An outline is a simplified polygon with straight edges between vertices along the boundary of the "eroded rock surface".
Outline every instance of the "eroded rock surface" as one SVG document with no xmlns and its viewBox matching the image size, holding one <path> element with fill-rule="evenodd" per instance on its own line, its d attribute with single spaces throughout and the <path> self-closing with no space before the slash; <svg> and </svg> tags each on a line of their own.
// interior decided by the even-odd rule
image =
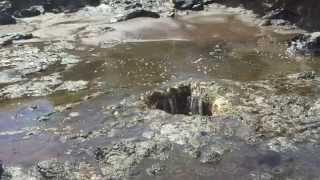
<svg viewBox="0 0 320 180">
<path fill-rule="evenodd" d="M 51 67 L 58 64 L 65 67 L 63 69 L 67 70 L 81 61 L 80 59 L 75 56 L 62 51 L 61 50 L 61 44 L 52 44 L 54 45 L 44 46 L 45 50 L 34 46 L 26 45 L 11 47 L 5 47 L 0 50 L 1 56 L 3 57 L 0 61 L 0 65 L 3 69 L 0 75 L 0 82 L 3 86 L 0 92 L 1 99 L 11 99 L 30 96 L 43 96 L 51 94 L 57 91 L 67 90 L 68 91 L 75 91 L 85 89 L 88 83 L 85 81 L 64 81 L 60 73 L 58 72 L 50 73 Z M 15 40 L 28 38 L 33 36 L 28 34 L 24 35 L 16 34 L 3 37 L 11 40 Z"/>
<path fill-rule="evenodd" d="M 101 164 L 102 171 L 105 176 L 112 178 L 133 178 L 142 176 L 143 172 L 138 173 L 136 169 L 146 161 L 165 161 L 171 158 L 177 151 L 184 153 L 187 157 L 204 164 L 210 164 L 218 167 L 226 161 L 227 154 L 233 154 L 240 149 L 253 148 L 252 143 L 260 153 L 257 163 L 264 164 L 268 167 L 282 168 L 280 175 L 266 169 L 265 173 L 272 177 L 286 176 L 282 173 L 289 172 L 290 168 L 280 165 L 281 153 L 290 152 L 296 152 L 303 147 L 300 143 L 315 144 L 319 140 L 317 120 L 319 98 L 311 98 L 301 95 L 298 90 L 299 86 L 305 88 L 318 89 L 318 78 L 298 78 L 302 75 L 292 75 L 287 77 L 277 78 L 272 80 L 244 83 L 227 81 L 205 82 L 187 82 L 173 86 L 163 93 L 163 95 L 159 95 L 159 90 L 145 94 L 141 101 L 137 98 L 124 100 L 120 105 L 111 107 L 105 112 L 111 117 L 122 120 L 104 127 L 104 132 L 108 132 L 108 136 L 122 141 L 103 147 L 99 147 L 94 151 L 95 157 Z M 162 106 L 150 105 L 150 101 L 165 102 L 163 98 L 168 97 L 170 92 L 178 90 L 187 86 L 200 88 L 198 97 L 206 97 L 212 104 L 211 115 L 174 114 L 171 109 L 166 109 Z M 168 168 L 157 164 L 146 169 L 147 174 L 151 176 L 159 175 Z M 139 131 L 127 132 L 123 129 L 138 129 Z M 282 89 L 281 83 L 287 84 L 286 89 Z M 281 94 L 284 90 L 289 94 Z M 304 177 L 303 173 L 296 176 Z M 175 95 L 170 94 L 171 99 Z"/>
</svg>

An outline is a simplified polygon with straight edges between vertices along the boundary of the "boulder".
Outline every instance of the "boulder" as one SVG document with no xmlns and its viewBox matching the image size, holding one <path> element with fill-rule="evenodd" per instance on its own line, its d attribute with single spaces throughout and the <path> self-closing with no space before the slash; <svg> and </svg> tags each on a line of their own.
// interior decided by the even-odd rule
<svg viewBox="0 0 320 180">
<path fill-rule="evenodd" d="M 87 5 L 94 6 L 96 6 L 100 4 L 100 0 L 10 0 L 10 1 L 12 5 L 13 12 L 18 12 L 14 14 L 22 17 L 30 17 L 38 15 L 42 13 L 42 9 L 46 10 L 45 11 L 45 12 L 49 12 L 58 13 L 66 11 L 67 12 L 71 12 L 76 11 L 83 7 Z M 44 7 L 40 9 L 39 8 L 39 7 Z"/>
<path fill-rule="evenodd" d="M 182 10 L 203 10 L 204 6 L 204 4 L 203 0 L 174 0 L 173 3 L 174 3 L 174 7 L 177 9 Z"/>
<path fill-rule="evenodd" d="M 3 25 L 16 24 L 16 20 L 11 16 L 5 13 L 0 13 L 0 25 Z"/>
<path fill-rule="evenodd" d="M 40 15 L 44 13 L 44 9 L 43 6 L 32 6 L 32 7 L 25 9 L 24 9 L 20 11 L 16 11 L 15 16 L 15 17 L 19 18 L 32 17 Z"/>
<path fill-rule="evenodd" d="M 52 159 L 54 160 L 50 160 L 39 162 L 37 165 L 37 169 L 40 174 L 43 178 L 50 179 L 55 179 L 53 178 L 59 179 L 63 179 L 66 177 L 65 166 L 62 162 L 57 161 L 59 160 Z"/>
<path fill-rule="evenodd" d="M 155 12 L 142 9 L 138 9 L 134 10 L 125 15 L 118 20 L 119 21 L 123 21 L 136 18 L 142 17 L 159 18 L 160 18 L 160 15 L 159 14 Z"/>
<path fill-rule="evenodd" d="M 282 8 L 278 8 L 280 9 L 276 9 L 271 11 L 264 16 L 265 19 L 280 19 L 289 21 L 295 23 L 293 22 L 297 22 L 299 18 L 299 15 L 289 10 Z"/>
<path fill-rule="evenodd" d="M 10 12 L 12 8 L 12 4 L 8 1 L 0 1 L 0 12 L 7 13 L 9 13 Z"/>
</svg>

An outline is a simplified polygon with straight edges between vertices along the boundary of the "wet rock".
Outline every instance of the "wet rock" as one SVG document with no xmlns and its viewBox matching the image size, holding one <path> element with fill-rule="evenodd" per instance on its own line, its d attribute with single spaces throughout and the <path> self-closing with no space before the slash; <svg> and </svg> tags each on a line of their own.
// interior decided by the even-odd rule
<svg viewBox="0 0 320 180">
<path fill-rule="evenodd" d="M 173 2 L 176 9 L 183 10 L 203 10 L 204 6 L 204 4 L 203 0 L 174 0 Z"/>
<path fill-rule="evenodd" d="M 58 58 L 51 53 L 43 52 L 39 52 L 41 51 L 37 48 L 28 46 L 17 46 L 15 47 L 11 47 L 13 51 L 11 51 L 9 47 L 7 48 L 3 48 L 0 50 L 2 55 L 4 58 L 0 63 L 1 68 L 2 67 L 12 67 L 7 70 L 7 73 L 9 70 L 10 74 L 21 74 L 19 75 L 23 77 L 26 75 L 42 71 L 48 67 L 49 65 L 54 63 L 58 61 Z"/>
<path fill-rule="evenodd" d="M 29 171 L 29 170 L 19 167 L 8 167 L 3 175 L 1 180 L 26 180 L 24 179 L 35 180 L 36 178 L 36 177 L 30 174 Z M 29 172 L 26 172 L 27 171 Z"/>
<path fill-rule="evenodd" d="M 163 172 L 164 170 L 165 172 L 165 167 L 164 165 L 160 165 L 160 163 L 155 163 L 157 164 L 154 164 L 149 168 L 146 169 L 147 174 L 150 176 L 160 176 Z"/>
<path fill-rule="evenodd" d="M 16 20 L 11 16 L 5 13 L 0 12 L 0 25 L 5 25 L 16 24 Z"/>
<path fill-rule="evenodd" d="M 208 164 L 215 163 L 219 162 L 222 158 L 221 159 L 221 154 L 217 153 L 219 152 L 213 151 L 209 151 L 211 152 L 206 152 L 201 154 L 200 162 L 205 163 L 210 163 Z"/>
<path fill-rule="evenodd" d="M 144 17 L 157 18 L 161 16 L 166 16 L 166 14 L 172 10 L 172 5 L 169 1 L 165 0 L 149 1 L 144 1 L 134 0 L 130 1 L 124 0 L 105 0 L 101 2 L 101 5 L 96 9 L 104 9 L 106 10 L 101 10 L 106 14 L 110 14 L 111 11 L 112 17 L 111 22 L 117 22 L 140 17 Z"/>
<path fill-rule="evenodd" d="M 298 74 L 293 74 L 288 76 L 289 78 L 302 79 L 307 80 L 311 80 L 316 78 L 316 72 L 314 71 L 305 71 L 307 72 L 296 73 Z"/>
<path fill-rule="evenodd" d="M 134 9 L 138 8 L 142 8 L 144 6 L 140 3 L 138 2 L 134 2 L 129 4 L 125 7 L 125 10 Z"/>
<path fill-rule="evenodd" d="M 23 97 L 30 96 L 43 96 L 48 95 L 54 92 L 54 89 L 58 84 L 59 86 L 62 82 L 57 74 L 53 74 L 50 76 L 46 76 L 32 80 L 33 81 L 28 81 L 24 83 L 13 84 L 5 87 L 0 90 L 0 98 L 3 99 L 10 99 Z"/>
<path fill-rule="evenodd" d="M 299 149 L 294 145 L 294 143 L 291 139 L 284 137 L 279 137 L 277 138 L 271 139 L 269 143 L 268 141 L 267 147 L 269 147 L 266 149 L 276 152 L 293 152 Z"/>
<path fill-rule="evenodd" d="M 6 85 L 0 90 L 1 98 L 5 99 L 12 98 L 17 98 L 25 96 L 40 96 L 47 95 L 59 90 L 76 91 L 87 87 L 87 81 L 69 81 L 63 82 L 60 74 L 58 73 L 49 74 L 47 70 L 54 65 L 61 65 L 62 69 L 67 69 L 80 62 L 80 58 L 62 51 L 64 44 L 59 43 L 57 44 L 51 44 L 41 49 L 27 45 L 20 45 L 6 46 L 0 49 L 0 52 L 3 58 L 0 62 L 0 67 L 4 69 L 0 74 L 0 83 Z M 2 39 L 9 40 L 27 39 L 32 37 L 32 34 L 11 34 L 9 35 L 4 35 Z M 15 84 L 8 84 L 10 83 L 17 83 Z M 29 76 L 34 75 L 36 76 Z"/>
<path fill-rule="evenodd" d="M 56 91 L 62 91 L 62 90 L 75 92 L 83 89 L 87 88 L 87 82 L 85 81 L 70 81 L 64 82 L 60 80 L 58 76 L 53 75 L 51 76 L 46 76 L 26 82 L 26 83 L 15 84 L 7 86 L 0 90 L 0 97 L 4 99 L 10 99 L 23 97 L 30 96 L 43 96 L 51 94 L 55 92 Z"/>
<path fill-rule="evenodd" d="M 43 161 L 38 163 L 36 167 L 41 177 L 47 179 L 59 179 L 64 180 L 75 179 L 75 177 L 70 173 L 68 171 L 65 163 L 59 161 L 55 159 L 53 159 L 51 160 Z"/>
<path fill-rule="evenodd" d="M 46 114 L 36 118 L 37 121 L 41 121 L 44 122 L 50 120 L 55 113 L 56 112 L 50 112 Z"/>
<path fill-rule="evenodd" d="M 200 161 L 201 163 L 210 164 L 215 164 L 222 160 L 223 155 L 228 151 L 228 147 L 222 144 L 220 144 L 216 142 L 213 143 L 215 144 L 209 145 L 203 145 L 206 146 L 202 148 L 200 157 Z M 211 142 L 206 142 L 209 143 Z"/>
<path fill-rule="evenodd" d="M 307 34 L 300 34 L 295 37 L 289 42 L 289 46 L 288 50 L 287 50 L 290 55 L 313 55 L 319 55 L 320 53 L 320 32 L 313 32 L 315 33 Z"/>
<path fill-rule="evenodd" d="M 100 161 L 101 165 L 101 170 L 104 176 L 108 178 L 115 179 L 124 178 L 128 176 L 132 170 L 139 165 L 142 160 L 149 157 L 158 158 L 162 157 L 162 154 L 170 150 L 171 149 L 167 147 L 171 145 L 165 142 L 145 141 L 135 141 L 131 139 L 126 139 L 112 145 L 101 148 L 97 148 L 94 153 L 96 159 Z M 158 169 L 155 165 L 155 172 L 163 168 Z"/>
<path fill-rule="evenodd" d="M 97 148 L 96 148 L 94 152 L 95 158 L 97 160 L 101 160 L 105 158 L 106 154 L 105 152 L 109 152 L 108 151 L 103 149 L 99 147 Z"/>
<path fill-rule="evenodd" d="M 101 159 L 103 158 L 102 162 L 106 164 L 104 168 L 103 166 L 101 170 L 104 175 L 108 177 L 117 178 L 126 176 L 129 172 L 129 170 L 133 168 L 134 164 L 140 161 L 141 157 L 136 154 L 137 150 L 136 148 L 137 148 L 136 144 L 129 142 L 125 142 L 123 143 L 118 143 L 112 146 L 113 147 L 103 148 L 103 152 L 99 151 L 96 151 L 96 157 L 97 159 Z"/>
<path fill-rule="evenodd" d="M 7 1 L 1 1 L 0 4 L 0 13 L 10 13 L 11 9 L 12 9 L 12 5 L 11 2 Z"/>
<path fill-rule="evenodd" d="M 119 21 L 123 21 L 132 19 L 142 17 L 159 18 L 160 18 L 160 15 L 158 13 L 151 11 L 142 9 L 138 9 L 136 10 L 132 10 L 134 11 L 130 12 L 124 16 L 119 19 Z"/>
<path fill-rule="evenodd" d="M 299 18 L 299 15 L 291 11 L 286 9 L 281 8 L 279 9 L 273 10 L 263 17 L 263 18 L 271 20 L 281 20 L 279 19 L 293 23 L 297 22 Z"/>
<path fill-rule="evenodd" d="M 25 11 L 26 15 L 33 15 L 38 14 L 38 10 L 30 9 L 32 7 L 39 6 L 43 6 L 43 9 L 47 12 L 59 13 L 65 11 L 69 12 L 73 12 L 79 10 L 79 9 L 84 7 L 87 5 L 94 5 L 92 6 L 98 5 L 100 1 L 96 0 L 33 0 L 25 1 L 15 0 L 11 0 L 12 6 L 14 10 L 20 12 Z"/>
<path fill-rule="evenodd" d="M 21 81 L 25 79 L 22 75 L 17 72 L 13 70 L 5 70 L 1 72 L 0 73 L 0 84 L 6 84 L 13 83 Z"/>
<path fill-rule="evenodd" d="M 18 18 L 22 18 L 31 17 L 38 16 L 44 13 L 45 10 L 44 9 L 42 6 L 33 6 L 31 7 L 26 9 L 20 10 L 22 11 L 18 11 L 13 15 Z"/>
<path fill-rule="evenodd" d="M 320 27 L 320 22 L 316 20 L 320 14 L 318 10 L 320 6 L 317 0 L 311 0 L 302 2 L 287 0 L 253 0 L 249 1 L 245 0 L 215 0 L 214 2 L 233 7 L 242 7 L 246 9 L 251 10 L 262 17 L 266 15 L 275 20 L 279 18 L 283 20 L 299 26 L 305 29 L 312 31 L 317 31 Z"/>
<path fill-rule="evenodd" d="M 108 117 L 112 117 L 115 110 L 120 111 L 116 118 L 122 120 L 111 123 L 106 123 L 103 130 L 107 135 L 112 134 L 112 138 L 116 138 L 115 144 L 97 148 L 93 153 L 98 162 L 105 177 L 112 178 L 125 178 L 139 170 L 148 168 L 147 173 L 151 176 L 163 175 L 168 167 L 162 169 L 161 165 L 157 163 L 150 167 L 145 167 L 144 160 L 152 159 L 158 162 L 162 160 L 170 160 L 175 153 L 180 153 L 202 163 L 212 165 L 216 168 L 225 168 L 225 164 L 229 167 L 229 160 L 235 158 L 235 162 L 247 163 L 247 158 L 254 153 L 245 148 L 254 148 L 254 152 L 259 152 L 254 159 L 254 165 L 268 169 L 277 168 L 282 161 L 278 153 L 289 152 L 294 152 L 298 150 L 297 142 L 318 142 L 319 134 L 317 115 L 320 111 L 320 100 L 296 95 L 279 93 L 278 89 L 282 82 L 293 87 L 312 83 L 317 84 L 317 74 L 314 79 L 292 78 L 285 76 L 271 80 L 248 82 L 239 82 L 224 80 L 213 82 L 206 82 L 190 81 L 182 83 L 170 84 L 146 94 L 145 98 L 134 97 L 126 99 L 117 105 L 111 106 L 105 109 Z M 218 106 L 221 98 L 233 104 L 229 107 L 234 111 L 220 111 L 226 113 L 210 116 L 189 115 L 181 114 L 177 115 L 164 112 L 163 109 L 151 109 L 147 108 L 150 95 L 161 99 L 169 97 L 180 96 L 176 92 L 184 92 L 183 87 L 187 87 L 188 95 L 193 95 L 199 97 L 208 97 L 214 106 Z M 256 142 L 255 146 L 246 144 L 252 139 Z M 261 153 L 256 147 L 264 149 Z M 267 150 L 272 150 L 272 152 L 263 153 Z"/>
<path fill-rule="evenodd" d="M 89 82 L 85 81 L 79 80 L 81 81 L 66 81 L 55 89 L 57 91 L 65 90 L 70 91 L 77 91 L 82 90 L 87 88 L 88 83 Z"/>
<path fill-rule="evenodd" d="M 279 166 L 282 160 L 281 161 L 281 157 L 279 153 L 273 151 L 269 151 L 267 152 L 266 152 L 260 155 L 258 160 L 258 164 L 262 165 L 266 165 L 272 167 L 274 167 Z"/>
<path fill-rule="evenodd" d="M 1 35 L 0 38 L 0 46 L 4 46 L 9 45 L 13 43 L 13 41 L 26 40 L 34 38 L 32 37 L 34 36 L 30 33 L 12 33 L 14 34 L 9 34 Z"/>
</svg>

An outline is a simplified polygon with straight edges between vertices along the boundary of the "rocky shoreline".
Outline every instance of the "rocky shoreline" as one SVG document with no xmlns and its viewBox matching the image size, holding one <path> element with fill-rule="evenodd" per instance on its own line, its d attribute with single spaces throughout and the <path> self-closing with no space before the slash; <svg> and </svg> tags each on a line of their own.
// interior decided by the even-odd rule
<svg viewBox="0 0 320 180">
<path fill-rule="evenodd" d="M 15 114 L 1 115 L 11 120 L 25 120 L 27 125 L 8 131 L 1 120 L 0 142 L 3 144 L 12 138 L 27 144 L 38 139 L 46 145 L 46 139 L 54 139 L 52 146 L 62 147 L 57 154 L 50 157 L 35 158 L 26 165 L 6 165 L 7 161 L 0 161 L 0 180 L 45 179 L 140 179 L 256 179 L 316 179 L 320 176 L 316 165 L 320 162 L 319 155 L 320 121 L 319 72 L 309 67 L 310 61 L 297 62 L 296 57 L 316 58 L 319 53 L 319 32 L 297 34 L 298 26 L 315 32 L 319 26 L 314 20 L 317 12 L 310 8 L 311 1 L 293 10 L 295 3 L 288 1 L 255 1 L 248 3 L 237 1 L 176 0 L 172 1 L 127 1 L 117 0 L 49 1 L 33 0 L 24 2 L 14 1 L 0 1 L 0 32 L 0 57 L 0 98 L 4 103 L 17 100 L 47 97 L 58 100 L 58 105 L 30 105 Z M 178 64 L 148 61 L 143 58 L 157 59 L 156 56 L 145 57 L 145 51 L 149 50 L 152 56 L 155 51 L 168 52 L 176 48 L 179 54 L 179 41 L 194 43 L 201 47 L 209 44 L 211 50 L 200 51 L 198 59 L 192 59 L 190 63 L 197 71 L 206 75 L 213 71 L 209 67 L 227 60 L 235 69 L 242 68 L 238 62 L 243 61 L 246 66 L 242 72 L 253 71 L 261 66 L 271 66 L 268 58 L 275 55 L 282 64 L 294 67 L 283 74 L 270 73 L 262 78 L 244 81 L 229 78 L 192 78 L 180 80 L 178 74 L 169 74 L 171 67 L 177 68 Z M 212 29 L 203 30 L 214 18 L 219 27 L 227 20 L 235 24 L 229 38 L 210 35 Z M 135 47 L 140 42 L 153 42 L 170 41 L 172 48 L 163 47 L 158 43 L 156 50 Z M 245 36 L 236 20 L 238 14 L 252 26 L 245 26 L 243 31 L 249 31 L 252 40 L 232 36 Z M 116 94 L 130 92 L 109 105 L 104 104 L 103 95 Z M 275 39 L 270 29 L 274 32 L 279 29 L 291 32 L 285 41 Z M 135 86 L 129 86 L 133 78 L 141 80 L 142 93 L 132 93 Z M 205 25 L 196 26 L 198 15 L 214 14 L 203 19 Z M 125 82 L 129 87 L 117 87 L 112 80 Z M 142 58 L 136 58 L 130 49 L 142 54 Z M 196 74 L 186 66 L 181 72 Z M 122 66 L 140 67 L 130 71 Z M 0 157 L 5 158 L 5 153 L 0 146 Z M 129 80 L 116 77 L 125 73 Z M 227 71 L 230 65 L 216 67 Z M 33 150 L 36 154 L 46 150 L 40 148 Z M 152 79 L 152 73 L 159 74 L 159 79 Z M 215 38 L 214 45 L 204 39 Z M 101 56 L 105 51 L 114 58 Z M 119 44 L 124 44 L 124 49 L 117 50 Z M 104 58 L 102 62 L 94 59 L 100 56 Z M 255 64 L 254 60 L 261 60 L 263 64 Z M 189 47 L 184 43 L 181 49 L 185 50 Z M 240 43 L 249 44 L 246 50 Z M 154 68 L 149 76 L 148 68 Z M 105 75 L 111 78 L 104 80 Z M 133 41 L 133 45 L 125 44 Z"/>
</svg>

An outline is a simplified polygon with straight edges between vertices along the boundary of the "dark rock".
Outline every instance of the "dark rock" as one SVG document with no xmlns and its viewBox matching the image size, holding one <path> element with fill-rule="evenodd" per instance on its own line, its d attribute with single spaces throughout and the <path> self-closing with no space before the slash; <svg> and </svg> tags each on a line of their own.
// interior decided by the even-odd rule
<svg viewBox="0 0 320 180">
<path fill-rule="evenodd" d="M 290 21 L 298 26 L 310 31 L 316 31 L 320 29 L 320 22 L 318 18 L 320 14 L 319 7 L 320 9 L 320 4 L 318 0 L 299 1 L 295 0 L 214 0 L 215 3 L 220 3 L 227 6 L 236 7 L 240 6 L 246 9 L 254 11 L 257 15 L 263 16 L 267 15 L 270 18 L 276 19 L 278 18 Z"/>
<path fill-rule="evenodd" d="M 143 17 L 158 18 L 160 18 L 160 15 L 158 13 L 142 9 L 137 9 L 139 10 L 135 10 L 127 14 L 118 21 L 123 21 L 136 18 Z"/>
<path fill-rule="evenodd" d="M 0 159 L 0 179 L 3 179 L 1 178 L 4 173 L 4 170 L 3 163 Z"/>
<path fill-rule="evenodd" d="M 12 11 L 12 6 L 11 2 L 7 1 L 0 1 L 0 12 L 5 13 L 10 13 L 11 9 Z"/>
<path fill-rule="evenodd" d="M 3 25 L 16 24 L 16 20 L 11 16 L 5 13 L 0 13 L 0 25 Z"/>
<path fill-rule="evenodd" d="M 100 5 L 101 1 L 102 0 L 87 0 L 87 4 L 91 6 L 96 6 Z"/>
<path fill-rule="evenodd" d="M 111 32 L 117 30 L 115 28 L 111 27 L 104 27 L 100 29 L 102 30 L 100 31 L 107 32 Z"/>
<path fill-rule="evenodd" d="M 298 21 L 299 17 L 299 15 L 291 11 L 286 9 L 281 8 L 279 9 L 273 10 L 263 17 L 266 19 L 272 19 L 272 20 L 276 19 L 280 19 L 288 21 L 293 22 L 293 23 Z"/>
<path fill-rule="evenodd" d="M 298 74 L 297 79 L 302 79 L 306 80 L 315 79 L 316 75 L 315 71 L 309 71 L 307 72 L 303 72 Z"/>
<path fill-rule="evenodd" d="M 104 149 L 100 148 L 98 148 L 94 151 L 95 159 L 98 160 L 103 160 L 101 159 L 105 158 L 106 153 L 105 153 Z"/>
<path fill-rule="evenodd" d="M 314 32 L 316 33 L 306 34 L 300 34 L 294 37 L 289 43 L 288 53 L 292 55 L 300 54 L 305 55 L 319 55 L 320 53 L 320 32 Z"/>
<path fill-rule="evenodd" d="M 285 9 L 281 8 L 279 9 L 273 10 L 268 13 L 263 17 L 266 20 L 260 25 L 264 26 L 268 26 L 270 25 L 281 26 L 292 25 L 292 23 L 294 23 L 298 22 L 299 18 L 299 15 L 295 13 Z"/>
<path fill-rule="evenodd" d="M 13 41 L 23 40 L 32 39 L 33 37 L 34 36 L 30 33 L 17 33 L 13 34 L 9 34 L 1 35 L 0 38 L 0 46 L 4 46 L 9 45 L 13 43 Z"/>
<path fill-rule="evenodd" d="M 173 2 L 176 9 L 183 10 L 203 10 L 204 4 L 203 0 L 174 0 Z"/>
<path fill-rule="evenodd" d="M 14 11 L 23 12 L 23 14 L 28 15 L 30 16 L 23 16 L 26 17 L 31 17 L 30 15 L 34 16 L 34 15 L 39 13 L 39 11 L 33 8 L 31 9 L 28 9 L 35 6 L 42 6 L 45 11 L 45 12 L 49 12 L 58 13 L 66 11 L 67 12 L 73 12 L 87 5 L 94 6 L 96 6 L 100 4 L 100 0 L 30 0 L 26 1 L 18 0 L 11 0 L 12 6 L 14 10 Z"/>
<path fill-rule="evenodd" d="M 44 8 L 41 6 L 33 6 L 27 9 L 24 9 L 20 11 L 18 11 L 15 13 L 15 17 L 20 18 L 28 17 L 32 17 L 40 15 L 44 13 Z"/>
<path fill-rule="evenodd" d="M 133 9 L 138 8 L 142 8 L 143 7 L 141 3 L 133 3 L 135 4 L 130 4 L 125 7 L 125 10 Z"/>
</svg>

